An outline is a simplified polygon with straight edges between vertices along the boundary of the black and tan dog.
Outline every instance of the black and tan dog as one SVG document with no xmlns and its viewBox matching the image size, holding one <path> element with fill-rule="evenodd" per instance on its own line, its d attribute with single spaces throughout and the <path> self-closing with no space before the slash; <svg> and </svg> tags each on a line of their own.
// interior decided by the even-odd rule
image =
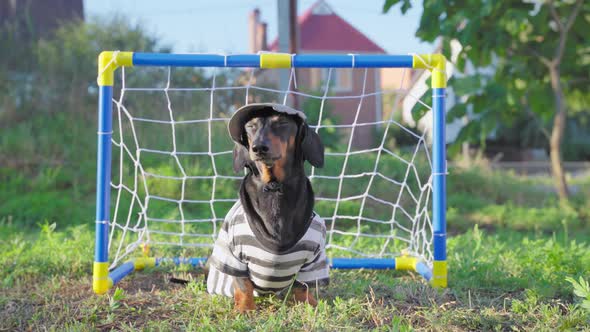
<svg viewBox="0 0 590 332">
<path fill-rule="evenodd" d="M 236 144 L 234 150 L 234 170 L 241 173 L 246 167 L 247 173 L 242 182 L 239 194 L 240 198 L 227 215 L 208 262 L 207 289 L 209 293 L 234 297 L 236 309 L 242 312 L 255 309 L 254 295 L 268 293 L 281 293 L 292 288 L 295 300 L 313 305 L 317 303 L 309 288 L 328 283 L 329 268 L 325 253 L 326 228 L 322 219 L 314 213 L 314 194 L 310 183 L 304 172 L 305 161 L 316 167 L 323 167 L 324 147 L 318 135 L 308 127 L 303 113 L 284 105 L 276 104 L 250 104 L 236 111 L 229 123 L 229 131 Z"/>
</svg>

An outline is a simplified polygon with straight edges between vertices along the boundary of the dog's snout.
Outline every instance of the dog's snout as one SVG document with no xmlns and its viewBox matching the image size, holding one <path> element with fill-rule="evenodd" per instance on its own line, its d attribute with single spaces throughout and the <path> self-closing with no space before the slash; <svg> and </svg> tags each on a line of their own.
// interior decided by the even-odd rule
<svg viewBox="0 0 590 332">
<path fill-rule="evenodd" d="M 257 154 L 264 154 L 268 153 L 269 149 L 269 146 L 263 142 L 256 142 L 252 147 L 252 151 Z"/>
</svg>

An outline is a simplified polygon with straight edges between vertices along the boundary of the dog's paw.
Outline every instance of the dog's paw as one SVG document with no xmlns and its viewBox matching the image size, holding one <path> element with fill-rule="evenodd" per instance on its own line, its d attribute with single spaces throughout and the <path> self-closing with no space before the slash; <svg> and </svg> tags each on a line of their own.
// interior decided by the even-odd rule
<svg viewBox="0 0 590 332">
<path fill-rule="evenodd" d="M 256 308 L 254 300 L 252 294 L 242 294 L 238 292 L 238 293 L 234 295 L 234 297 L 235 309 L 240 313 L 244 313 L 255 310 Z"/>
<path fill-rule="evenodd" d="M 235 308 L 239 313 L 244 313 L 255 310 L 255 305 L 253 292 L 254 288 L 252 283 L 249 279 L 245 278 L 235 278 L 234 281 L 234 298 Z"/>
<path fill-rule="evenodd" d="M 241 303 L 236 302 L 235 305 L 235 309 L 240 313 L 244 314 L 255 310 L 257 308 L 256 307 L 253 301 L 249 302 L 239 302 Z"/>
<path fill-rule="evenodd" d="M 317 301 L 314 297 L 312 293 L 310 293 L 307 289 L 297 288 L 293 291 L 294 298 L 296 302 L 299 302 L 306 303 L 314 307 L 317 306 Z"/>
</svg>

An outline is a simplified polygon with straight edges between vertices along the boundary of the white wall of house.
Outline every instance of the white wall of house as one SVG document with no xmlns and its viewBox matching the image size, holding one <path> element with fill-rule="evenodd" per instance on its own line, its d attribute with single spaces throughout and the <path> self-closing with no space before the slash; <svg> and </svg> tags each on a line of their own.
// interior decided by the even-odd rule
<svg viewBox="0 0 590 332">
<path fill-rule="evenodd" d="M 432 111 L 427 112 L 421 119 L 415 119 L 412 113 L 418 99 L 422 97 L 431 87 L 425 83 L 430 76 L 430 71 L 424 71 L 415 81 L 414 85 L 409 89 L 408 96 L 403 100 L 402 116 L 404 123 L 410 126 L 415 127 L 422 132 L 427 131 L 427 139 L 431 143 L 432 123 Z M 462 49 L 462 45 L 454 39 L 451 43 L 451 58 L 447 59 L 446 68 L 447 78 L 456 77 L 464 77 L 479 73 L 484 77 L 493 75 L 497 58 L 493 57 L 491 66 L 483 68 L 475 68 L 472 63 L 468 61 L 463 72 L 458 71 L 455 65 L 459 54 Z M 447 122 L 446 129 L 446 143 L 453 143 L 456 139 L 461 129 L 471 120 L 475 119 L 478 116 L 468 109 L 467 115 L 460 119 L 456 119 L 451 122 Z M 466 101 L 467 96 L 457 96 L 451 85 L 447 85 L 447 96 L 445 105 L 447 112 L 455 105 Z M 490 139 L 494 137 L 494 131 L 489 135 Z"/>
<path fill-rule="evenodd" d="M 431 87 L 426 82 L 431 75 L 430 71 L 424 70 L 415 80 L 413 86 L 409 89 L 408 94 L 404 99 L 402 105 L 402 119 L 406 125 L 417 128 L 422 133 L 426 132 L 427 141 L 431 143 L 432 137 L 432 132 L 433 118 L 432 111 L 428 111 L 422 118 L 416 120 L 412 112 L 418 102 Z M 465 124 L 464 119 L 457 119 L 447 124 L 446 129 L 446 143 L 451 143 L 455 141 L 461 129 Z M 454 63 L 461 48 L 460 42 L 452 43 L 452 54 L 451 59 L 448 59 L 446 65 L 446 73 L 448 80 L 455 75 L 462 75 L 455 68 Z M 451 86 L 447 86 L 447 91 L 445 104 L 447 112 L 458 102 L 457 98 Z"/>
</svg>

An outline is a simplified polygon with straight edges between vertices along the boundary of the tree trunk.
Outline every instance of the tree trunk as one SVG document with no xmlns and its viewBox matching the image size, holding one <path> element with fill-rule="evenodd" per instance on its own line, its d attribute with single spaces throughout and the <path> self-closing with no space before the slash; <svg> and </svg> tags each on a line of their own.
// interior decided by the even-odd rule
<svg viewBox="0 0 590 332">
<path fill-rule="evenodd" d="M 563 167 L 561 152 L 561 145 L 566 123 L 566 110 L 563 101 L 563 95 L 561 87 L 559 67 L 558 69 L 554 64 L 550 69 L 551 84 L 554 95 L 556 113 L 554 120 L 550 141 L 550 155 L 552 172 L 558 194 L 561 201 L 567 201 L 569 197 L 569 192 Z"/>
</svg>

